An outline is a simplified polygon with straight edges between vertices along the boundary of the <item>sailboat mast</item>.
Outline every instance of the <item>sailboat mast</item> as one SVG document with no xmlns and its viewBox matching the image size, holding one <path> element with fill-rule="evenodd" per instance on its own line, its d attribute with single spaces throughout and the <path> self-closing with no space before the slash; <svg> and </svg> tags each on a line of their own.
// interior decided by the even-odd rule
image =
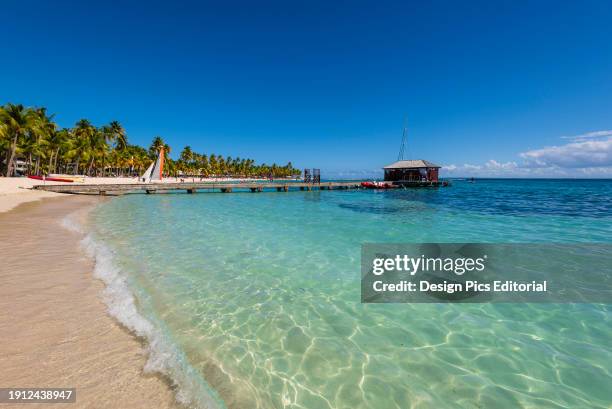
<svg viewBox="0 0 612 409">
<path fill-rule="evenodd" d="M 406 146 L 407 138 L 407 127 L 406 122 L 407 124 L 407 119 L 405 119 L 404 122 L 403 132 L 402 135 L 402 139 L 398 156 L 398 161 L 404 160 L 405 146 Z"/>
</svg>

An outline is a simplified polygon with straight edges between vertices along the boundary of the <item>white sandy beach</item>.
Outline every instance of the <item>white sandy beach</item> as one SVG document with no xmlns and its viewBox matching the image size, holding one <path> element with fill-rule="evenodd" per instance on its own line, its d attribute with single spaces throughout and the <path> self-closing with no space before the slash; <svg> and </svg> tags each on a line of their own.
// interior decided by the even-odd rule
<svg viewBox="0 0 612 409">
<path fill-rule="evenodd" d="M 20 178 L 14 178 L 0 177 L 0 213 L 8 211 L 21 204 L 22 203 L 39 200 L 45 198 L 59 196 L 60 194 L 50 192 L 30 190 L 32 186 L 41 183 L 38 181 L 22 177 Z"/>
<path fill-rule="evenodd" d="M 0 252 L 3 256 L 0 265 L 0 278 L 3 284 L 0 293 L 0 321 L 4 336 L 0 337 L 0 384 L 6 387 L 77 387 L 77 401 L 74 406 L 80 408 L 150 407 L 169 408 L 178 407 L 169 381 L 156 374 L 143 374 L 143 368 L 147 358 L 142 342 L 108 315 L 107 308 L 102 299 L 103 283 L 93 277 L 93 261 L 83 253 L 79 243 L 80 235 L 60 226 L 63 218 L 78 211 L 83 218 L 91 206 L 102 199 L 96 196 L 67 195 L 34 190 L 30 188 L 42 182 L 26 178 L 2 178 L 0 180 L 0 234 L 3 238 Z M 122 178 L 88 178 L 87 183 L 136 183 L 136 179 Z"/>
</svg>

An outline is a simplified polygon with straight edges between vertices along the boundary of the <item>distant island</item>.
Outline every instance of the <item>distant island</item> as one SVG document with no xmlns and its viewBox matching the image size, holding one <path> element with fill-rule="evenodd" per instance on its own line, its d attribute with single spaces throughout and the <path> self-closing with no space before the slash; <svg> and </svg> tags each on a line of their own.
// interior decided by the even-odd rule
<svg viewBox="0 0 612 409">
<path fill-rule="evenodd" d="M 126 131 L 118 121 L 112 121 L 106 125 L 96 127 L 87 119 L 80 119 L 73 128 L 61 128 L 53 121 L 54 115 L 48 113 L 47 108 L 41 107 L 26 107 L 21 104 L 8 103 L 0 107 L 0 152 L 4 153 L 0 158 L 0 175 L 8 176 L 31 175 L 43 175 L 57 173 L 103 177 L 136 176 L 144 171 L 163 147 L 165 154 L 165 172 L 167 176 L 259 178 L 280 178 L 297 177 L 301 175 L 301 170 L 293 167 L 291 161 L 283 166 L 275 164 L 256 164 L 253 159 L 197 153 L 188 145 L 183 148 L 177 161 L 167 156 L 173 149 L 159 136 L 155 136 L 148 148 L 128 143 Z"/>
</svg>

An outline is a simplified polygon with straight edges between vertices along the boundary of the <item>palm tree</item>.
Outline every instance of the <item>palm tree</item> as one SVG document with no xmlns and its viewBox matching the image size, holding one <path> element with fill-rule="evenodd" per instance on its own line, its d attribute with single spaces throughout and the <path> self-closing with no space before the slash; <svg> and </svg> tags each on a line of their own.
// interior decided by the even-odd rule
<svg viewBox="0 0 612 409">
<path fill-rule="evenodd" d="M 102 172 L 104 172 L 105 158 L 108 151 L 107 136 L 103 129 L 98 129 L 94 127 L 92 132 L 90 136 L 90 163 L 88 173 L 90 176 L 94 171 L 94 167 L 95 161 L 97 157 L 101 157 L 101 166 Z"/>
<path fill-rule="evenodd" d="M 191 146 L 185 146 L 181 152 L 179 159 L 178 165 L 178 169 L 185 174 L 193 174 L 193 165 L 194 159 L 196 159 L 198 155 L 192 151 Z"/>
<path fill-rule="evenodd" d="M 215 154 L 211 154 L 209 158 L 209 163 L 210 171 L 212 175 L 217 176 L 219 173 L 219 166 L 217 157 Z"/>
<path fill-rule="evenodd" d="M 33 168 L 34 158 L 40 157 L 43 153 L 42 149 L 46 141 L 40 137 L 37 132 L 28 132 L 25 137 L 22 141 L 19 147 L 19 153 L 26 158 L 27 166 L 27 174 L 38 174 L 38 165 L 33 172 L 32 166 Z"/>
<path fill-rule="evenodd" d="M 116 150 L 121 151 L 125 150 L 127 147 L 127 138 L 125 130 L 122 126 L 118 121 L 110 121 L 109 127 L 114 137 L 115 147 Z"/>
<path fill-rule="evenodd" d="M 150 159 L 146 150 L 142 147 L 134 145 L 129 145 L 128 149 L 130 152 L 132 163 L 133 168 L 131 169 L 132 173 L 135 170 L 139 173 L 147 167 L 150 163 Z"/>
<path fill-rule="evenodd" d="M 179 161 L 175 161 L 170 158 L 171 148 L 160 136 L 154 138 L 148 150 L 136 145 L 129 145 L 125 130 L 118 121 L 113 121 L 104 126 L 97 128 L 86 119 L 82 119 L 76 123 L 73 129 L 59 129 L 45 108 L 28 108 L 21 105 L 7 104 L 0 107 L 0 156 L 0 167 L 3 161 L 2 173 L 11 176 L 15 173 L 15 161 L 18 156 L 25 155 L 30 169 L 37 174 L 44 172 L 72 171 L 76 175 L 80 170 L 91 175 L 105 175 L 108 166 L 119 174 L 141 172 L 160 151 L 164 148 L 167 174 L 175 174 L 176 170 L 183 170 L 191 174 L 209 175 L 254 176 L 290 176 L 301 173 L 299 169 L 294 169 L 291 161 L 284 166 L 262 164 L 258 166 L 254 160 L 228 157 L 213 154 L 207 155 L 194 152 L 190 146 L 186 146 L 181 152 Z"/>
<path fill-rule="evenodd" d="M 49 158 L 49 162 L 48 169 L 50 173 L 54 173 L 58 171 L 57 170 L 58 161 L 60 158 L 61 153 L 66 153 L 69 149 L 72 136 L 69 129 L 64 128 L 64 129 L 54 132 L 50 134 L 48 140 Z"/>
<path fill-rule="evenodd" d="M 97 146 L 97 153 L 102 156 L 102 161 L 101 165 L 102 169 L 102 174 L 104 177 L 106 170 L 106 157 L 110 149 L 110 145 L 114 145 L 113 153 L 114 163 L 118 162 L 122 157 L 121 153 L 127 148 L 127 137 L 124 129 L 118 121 L 111 121 L 108 125 L 102 126 L 99 131 L 100 131 L 103 138 L 105 147 L 102 146 L 102 142 L 98 136 L 94 141 Z"/>
<path fill-rule="evenodd" d="M 190 163 L 193 159 L 194 157 L 194 153 L 191 148 L 190 146 L 185 146 L 181 152 L 180 157 L 180 159 L 186 163 Z"/>
<path fill-rule="evenodd" d="M 2 122 L 0 122 L 0 152 L 4 152 L 8 151 L 10 144 L 8 125 Z M 1 107 L 0 106 L 0 119 L 2 116 L 1 111 L 5 108 Z"/>
<path fill-rule="evenodd" d="M 164 141 L 163 140 L 160 136 L 156 136 L 153 140 L 149 148 L 149 153 L 152 158 L 156 157 L 160 151 L 165 145 Z"/>
<path fill-rule="evenodd" d="M 8 103 L 0 112 L 0 121 L 6 128 L 4 132 L 8 135 L 9 141 L 8 147 L 6 151 L 6 170 L 5 172 L 6 176 L 13 176 L 15 155 L 18 149 L 18 143 L 32 128 L 34 120 L 34 116 L 31 110 L 26 108 L 21 104 L 14 104 Z"/>
<path fill-rule="evenodd" d="M 38 108 L 34 110 L 34 120 L 33 129 L 30 136 L 33 141 L 32 149 L 30 152 L 29 163 L 31 167 L 32 155 L 34 156 L 36 162 L 34 172 L 37 176 L 40 172 L 41 160 L 48 156 L 48 150 L 49 140 L 52 134 L 56 132 L 57 126 L 53 121 L 53 115 L 48 115 L 46 108 Z"/>
<path fill-rule="evenodd" d="M 73 147 L 71 156 L 76 158 L 74 170 L 74 175 L 78 174 L 80 163 L 82 159 L 88 159 L 91 153 L 91 144 L 94 134 L 94 128 L 90 122 L 86 119 L 82 119 L 77 122 L 73 131 L 74 139 Z"/>
<path fill-rule="evenodd" d="M 201 170 L 201 174 L 205 176 L 208 176 L 210 172 L 210 169 L 208 157 L 206 154 L 202 154 L 204 155 L 200 155 L 200 157 L 199 166 Z"/>
</svg>

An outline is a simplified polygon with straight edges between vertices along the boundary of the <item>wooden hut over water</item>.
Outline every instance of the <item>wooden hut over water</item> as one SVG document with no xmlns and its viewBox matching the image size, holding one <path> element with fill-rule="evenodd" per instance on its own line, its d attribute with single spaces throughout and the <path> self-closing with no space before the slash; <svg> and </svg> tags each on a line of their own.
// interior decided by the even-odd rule
<svg viewBox="0 0 612 409">
<path fill-rule="evenodd" d="M 418 159 L 420 160 L 399 160 L 391 164 L 384 167 L 384 181 L 393 182 L 393 184 L 406 185 L 436 185 L 440 184 L 439 177 L 439 172 L 440 166 L 426 160 Z"/>
<path fill-rule="evenodd" d="M 402 187 L 439 186 L 448 186 L 448 182 L 439 180 L 439 172 L 440 166 L 426 160 L 421 159 L 415 160 L 404 160 L 404 154 L 406 149 L 407 139 L 407 129 L 405 122 L 402 136 L 402 140 L 397 161 L 384 167 L 384 181 L 389 183 L 385 183 L 385 186 L 388 185 L 395 187 L 402 186 Z"/>
</svg>

